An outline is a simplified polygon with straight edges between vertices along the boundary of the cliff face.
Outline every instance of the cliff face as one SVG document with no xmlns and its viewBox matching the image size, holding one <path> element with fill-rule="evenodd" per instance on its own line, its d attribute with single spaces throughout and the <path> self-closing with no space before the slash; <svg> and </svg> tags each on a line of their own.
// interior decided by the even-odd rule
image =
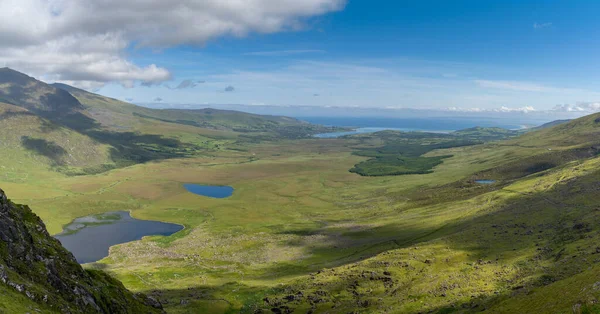
<svg viewBox="0 0 600 314">
<path fill-rule="evenodd" d="M 163 313 L 159 303 L 143 295 L 130 293 L 121 283 L 102 272 L 85 270 L 78 264 L 72 254 L 62 247 L 59 241 L 49 235 L 42 221 L 27 206 L 14 204 L 8 200 L 4 192 L 0 189 L 0 285 L 13 289 L 45 308 L 64 313 Z"/>
</svg>

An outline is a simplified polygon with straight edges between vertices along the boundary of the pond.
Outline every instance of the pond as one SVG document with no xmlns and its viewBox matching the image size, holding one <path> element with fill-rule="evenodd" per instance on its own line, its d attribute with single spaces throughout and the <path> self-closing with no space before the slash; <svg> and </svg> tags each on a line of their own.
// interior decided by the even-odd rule
<svg viewBox="0 0 600 314">
<path fill-rule="evenodd" d="M 232 195 L 234 190 L 231 186 L 212 186 L 208 185 L 188 184 L 184 184 L 184 187 L 190 192 L 198 195 L 215 198 L 226 198 Z"/>
<path fill-rule="evenodd" d="M 474 182 L 478 184 L 487 184 L 487 185 L 496 183 L 496 180 L 475 180 Z"/>
<path fill-rule="evenodd" d="M 62 244 L 66 249 L 73 253 L 78 262 L 83 264 L 88 263 L 95 262 L 107 256 L 111 246 L 127 242 L 138 240 L 145 236 L 158 235 L 169 236 L 183 229 L 183 226 L 175 224 L 153 221 L 139 220 L 131 217 L 129 212 L 123 211 L 117 211 L 77 218 L 71 223 L 63 228 L 63 232 L 55 236 Z"/>
</svg>

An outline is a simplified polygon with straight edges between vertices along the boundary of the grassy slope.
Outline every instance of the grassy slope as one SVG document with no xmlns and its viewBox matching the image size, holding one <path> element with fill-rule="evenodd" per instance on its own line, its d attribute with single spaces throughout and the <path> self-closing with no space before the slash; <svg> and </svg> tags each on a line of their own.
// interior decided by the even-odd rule
<svg viewBox="0 0 600 314">
<path fill-rule="evenodd" d="M 56 311 L 54 311 L 34 302 L 22 294 L 17 292 L 13 289 L 5 286 L 0 286 L 0 313 L 4 314 L 17 313 L 42 313 L 42 314 L 59 313 Z"/>
<path fill-rule="evenodd" d="M 13 182 L 24 181 L 27 176 L 47 172 L 53 167 L 67 168 L 90 167 L 110 162 L 108 151 L 109 147 L 101 144 L 86 136 L 37 116 L 25 109 L 11 105 L 0 103 L 0 122 L 3 130 L 0 134 L 0 145 L 2 152 L 0 159 L 3 180 Z M 47 174 L 41 176 L 46 178 Z"/>
<path fill-rule="evenodd" d="M 265 307 L 280 306 L 328 311 L 345 312 L 358 309 L 362 312 L 438 312 L 466 312 L 487 310 L 504 313 L 529 312 L 546 313 L 600 311 L 595 305 L 600 294 L 596 263 L 598 227 L 596 182 L 600 179 L 600 158 L 590 158 L 568 163 L 553 169 L 507 183 L 502 182 L 483 193 L 464 201 L 456 200 L 456 191 L 440 208 L 440 199 L 431 205 L 404 211 L 400 215 L 412 212 L 421 219 L 419 229 L 432 231 L 421 237 L 399 237 L 396 244 L 400 247 L 361 262 L 312 275 L 311 280 L 301 280 L 275 294 L 280 298 L 271 298 Z M 523 158 L 525 154 L 540 156 L 550 154 L 547 150 L 563 150 L 578 146 L 595 146 L 596 142 L 594 135 L 598 133 L 598 114 L 541 132 L 531 134 L 510 142 L 464 149 L 466 154 L 473 156 L 474 150 L 482 149 L 509 157 L 503 163 L 514 166 L 514 160 L 528 160 L 533 163 L 538 158 Z M 478 162 L 490 162 L 489 155 L 477 154 Z M 444 222 L 437 228 L 430 225 L 439 220 Z M 452 212 L 460 212 L 462 216 L 452 218 Z M 395 223 L 392 230 L 404 230 Z"/>
</svg>

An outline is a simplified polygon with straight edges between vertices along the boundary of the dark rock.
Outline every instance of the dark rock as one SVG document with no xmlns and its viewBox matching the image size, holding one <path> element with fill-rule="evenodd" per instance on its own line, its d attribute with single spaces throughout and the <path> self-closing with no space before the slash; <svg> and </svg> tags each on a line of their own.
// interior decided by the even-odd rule
<svg viewBox="0 0 600 314">
<path fill-rule="evenodd" d="M 296 296 L 294 295 L 289 295 L 284 298 L 284 299 L 288 301 L 289 302 L 296 300 Z"/>
</svg>

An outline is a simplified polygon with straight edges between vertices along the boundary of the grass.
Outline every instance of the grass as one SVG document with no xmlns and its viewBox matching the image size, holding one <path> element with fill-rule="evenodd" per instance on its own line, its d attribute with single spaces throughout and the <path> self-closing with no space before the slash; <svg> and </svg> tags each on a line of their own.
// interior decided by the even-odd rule
<svg viewBox="0 0 600 314">
<path fill-rule="evenodd" d="M 56 313 L 58 312 L 54 311 L 31 300 L 22 294 L 15 291 L 11 288 L 6 287 L 2 286 L 0 289 L 0 313 L 4 314 L 17 313 L 40 313 L 45 314 Z"/>
</svg>

